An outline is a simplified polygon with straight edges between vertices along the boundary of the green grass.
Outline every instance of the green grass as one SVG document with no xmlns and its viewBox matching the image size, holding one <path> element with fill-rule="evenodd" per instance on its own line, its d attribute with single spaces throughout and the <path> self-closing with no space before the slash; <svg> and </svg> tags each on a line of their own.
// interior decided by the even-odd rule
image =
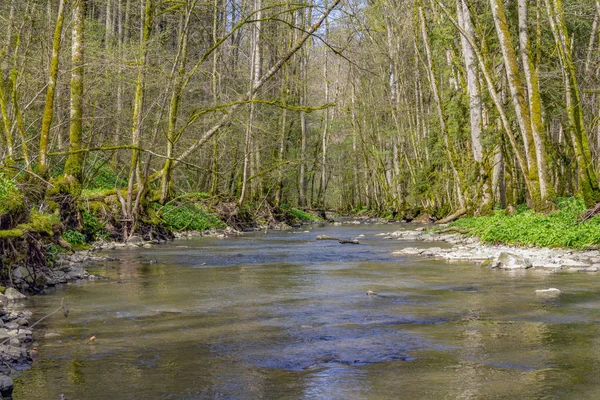
<svg viewBox="0 0 600 400">
<path fill-rule="evenodd" d="M 600 247 L 600 216 L 596 216 L 585 222 L 580 222 L 579 216 L 587 209 L 582 200 L 571 198 L 562 198 L 557 200 L 557 211 L 549 214 L 537 214 L 525 207 L 518 207 L 515 215 L 505 215 L 504 210 L 496 210 L 492 216 L 465 218 L 456 221 L 451 225 L 463 229 L 472 229 L 469 235 L 476 236 L 486 243 L 502 243 L 522 245 L 531 245 L 543 247 L 584 248 Z"/>
<path fill-rule="evenodd" d="M 216 216 L 206 211 L 199 206 L 193 203 L 186 203 L 179 205 L 168 204 L 162 207 L 156 203 L 157 214 L 167 226 L 176 231 L 195 230 L 202 231 L 215 228 L 224 228 L 225 224 Z"/>
</svg>

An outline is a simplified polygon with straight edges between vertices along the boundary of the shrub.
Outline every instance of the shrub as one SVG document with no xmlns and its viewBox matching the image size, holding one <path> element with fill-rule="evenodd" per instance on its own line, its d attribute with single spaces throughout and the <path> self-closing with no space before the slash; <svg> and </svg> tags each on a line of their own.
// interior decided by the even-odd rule
<svg viewBox="0 0 600 400">
<path fill-rule="evenodd" d="M 77 231 L 73 230 L 68 230 L 64 232 L 63 237 L 68 243 L 74 246 L 86 244 L 86 240 L 85 236 L 81 233 Z"/>
<path fill-rule="evenodd" d="M 98 218 L 94 215 L 86 211 L 82 212 L 83 233 L 88 240 L 96 240 L 102 238 L 108 238 L 108 233 L 104 229 L 105 224 L 100 222 Z"/>
<path fill-rule="evenodd" d="M 196 230 L 201 231 L 216 228 L 222 228 L 226 226 L 219 218 L 212 214 L 207 212 L 197 205 L 192 203 L 187 203 L 179 205 L 168 204 L 162 207 L 158 203 L 154 205 L 159 217 L 167 226 L 176 231 L 191 230 Z"/>
</svg>

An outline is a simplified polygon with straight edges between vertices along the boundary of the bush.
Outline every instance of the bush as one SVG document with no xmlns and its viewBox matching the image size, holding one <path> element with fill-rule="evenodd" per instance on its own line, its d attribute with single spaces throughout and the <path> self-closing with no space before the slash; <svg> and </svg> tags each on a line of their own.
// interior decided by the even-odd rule
<svg viewBox="0 0 600 400">
<path fill-rule="evenodd" d="M 584 202 L 578 199 L 570 198 L 559 198 L 557 202 L 558 211 L 547 215 L 535 213 L 525 207 L 517 207 L 517 214 L 507 216 L 503 210 L 496 210 L 493 215 L 484 217 L 464 218 L 457 221 L 451 225 L 464 229 L 471 229 L 469 235 L 479 236 L 482 241 L 489 243 L 503 243 L 523 245 L 532 245 L 546 247 L 561 247 L 582 248 L 597 247 L 600 243 L 600 216 L 596 216 L 585 222 L 579 222 L 579 217 L 586 209 Z"/>
<path fill-rule="evenodd" d="M 154 205 L 159 217 L 169 228 L 177 231 L 190 230 L 196 230 L 201 231 L 216 228 L 222 228 L 226 225 L 216 216 L 207 212 L 197 205 L 192 203 L 187 203 L 179 205 L 168 204 L 162 207 L 158 203 Z"/>
<path fill-rule="evenodd" d="M 83 233 L 89 241 L 108 237 L 108 234 L 104 228 L 105 224 L 100 222 L 98 218 L 94 215 L 86 211 L 82 212 Z"/>
<path fill-rule="evenodd" d="M 68 230 L 64 232 L 63 237 L 68 243 L 74 246 L 82 245 L 86 244 L 86 240 L 85 236 L 81 233 L 77 231 L 73 230 Z"/>
</svg>

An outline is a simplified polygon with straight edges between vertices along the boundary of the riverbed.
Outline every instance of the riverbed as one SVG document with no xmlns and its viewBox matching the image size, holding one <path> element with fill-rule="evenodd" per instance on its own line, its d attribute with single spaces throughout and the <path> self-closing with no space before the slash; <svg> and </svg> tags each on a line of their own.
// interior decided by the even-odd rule
<svg viewBox="0 0 600 400">
<path fill-rule="evenodd" d="M 102 281 L 69 284 L 28 300 L 27 305 L 34 313 L 33 321 L 54 310 L 64 301 L 70 310 L 67 318 L 57 313 L 36 327 L 34 335 L 40 355 L 31 368 L 15 377 L 15 399 L 135 399 L 542 399 L 600 399 L 600 277 L 579 274 L 492 270 L 467 263 L 441 261 L 391 254 L 404 247 L 441 246 L 419 242 L 388 240 L 376 234 L 402 229 L 400 225 L 346 225 L 342 226 L 312 226 L 290 231 L 257 232 L 223 239 L 206 237 L 180 240 L 150 248 L 122 248 L 104 254 L 121 260 L 94 265 L 89 272 L 110 278 Z M 317 234 L 361 241 L 359 245 L 342 245 L 334 241 L 315 241 Z M 559 298 L 539 298 L 534 290 L 556 287 L 563 291 Z"/>
</svg>

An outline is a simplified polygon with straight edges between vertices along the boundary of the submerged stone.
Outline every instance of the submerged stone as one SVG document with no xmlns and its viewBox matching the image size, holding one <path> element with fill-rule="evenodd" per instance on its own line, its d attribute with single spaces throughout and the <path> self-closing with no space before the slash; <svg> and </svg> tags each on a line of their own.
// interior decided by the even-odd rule
<svg viewBox="0 0 600 400">
<path fill-rule="evenodd" d="M 548 288 L 550 289 L 535 290 L 535 294 L 539 296 L 548 297 L 558 297 L 562 293 L 559 289 L 555 288 Z"/>
</svg>

